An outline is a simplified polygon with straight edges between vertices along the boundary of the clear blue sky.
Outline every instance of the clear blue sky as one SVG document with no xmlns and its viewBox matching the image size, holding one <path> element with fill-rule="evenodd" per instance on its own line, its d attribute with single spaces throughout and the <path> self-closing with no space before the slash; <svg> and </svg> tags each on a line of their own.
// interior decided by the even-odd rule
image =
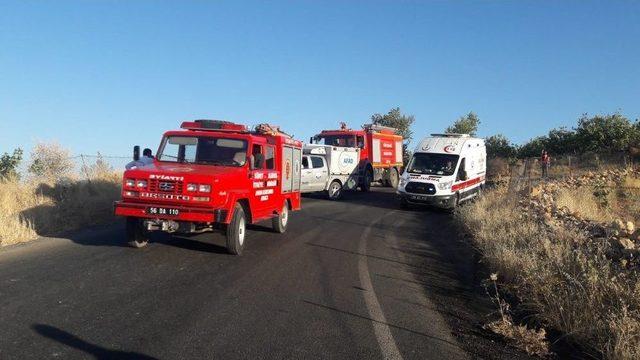
<svg viewBox="0 0 640 360">
<path fill-rule="evenodd" d="M 582 113 L 610 113 L 618 111 L 632 119 L 640 117 L 640 1 L 294 1 L 290 2 L 138 1 L 0 1 L 0 153 L 21 146 L 28 150 L 36 140 L 56 140 L 78 153 L 129 154 L 132 144 L 156 147 L 163 130 L 177 127 L 182 119 L 217 118 L 252 124 L 271 121 L 303 140 L 323 128 L 333 128 L 343 120 L 356 127 L 366 122 L 372 113 L 385 112 L 395 106 L 416 117 L 415 137 L 441 130 L 458 117 L 472 110 L 481 117 L 480 136 L 502 133 L 518 143 L 562 125 L 572 126 Z"/>
</svg>

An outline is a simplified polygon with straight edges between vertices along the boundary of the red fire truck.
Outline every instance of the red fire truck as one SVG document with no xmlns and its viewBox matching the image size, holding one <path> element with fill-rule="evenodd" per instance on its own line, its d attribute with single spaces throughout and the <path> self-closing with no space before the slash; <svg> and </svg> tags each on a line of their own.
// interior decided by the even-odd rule
<svg viewBox="0 0 640 360">
<path fill-rule="evenodd" d="M 230 253 L 240 255 L 245 245 L 246 225 L 271 218 L 274 231 L 281 233 L 285 232 L 289 219 L 289 213 L 300 209 L 300 174 L 302 143 L 282 132 L 276 127 L 261 124 L 253 131 L 242 125 L 216 120 L 198 120 L 181 124 L 182 130 L 165 132 L 155 158 L 151 164 L 128 170 L 124 173 L 123 180 L 122 200 L 115 202 L 115 214 L 126 217 L 126 232 L 128 242 L 135 247 L 144 247 L 148 242 L 148 234 L 152 231 L 192 234 L 218 230 L 226 234 L 226 246 Z M 134 160 L 139 157 L 134 149 Z"/>
<path fill-rule="evenodd" d="M 343 147 L 357 147 L 361 149 L 358 169 L 359 175 L 359 186 L 362 191 L 369 191 L 372 182 L 381 182 L 385 185 L 396 188 L 398 184 L 400 171 L 403 165 L 403 139 L 393 128 L 370 124 L 363 125 L 361 130 L 354 130 L 347 127 L 343 122 L 339 130 L 325 130 L 311 139 L 311 143 Z"/>
</svg>

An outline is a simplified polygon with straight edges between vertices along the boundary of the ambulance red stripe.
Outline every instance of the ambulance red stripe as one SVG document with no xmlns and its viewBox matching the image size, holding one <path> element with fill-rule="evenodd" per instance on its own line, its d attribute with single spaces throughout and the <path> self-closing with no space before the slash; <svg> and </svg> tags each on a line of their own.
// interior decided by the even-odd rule
<svg viewBox="0 0 640 360">
<path fill-rule="evenodd" d="M 480 183 L 483 181 L 484 177 L 480 176 L 481 177 L 474 178 L 458 184 L 453 185 L 451 189 L 452 192 L 455 192 Z"/>
</svg>

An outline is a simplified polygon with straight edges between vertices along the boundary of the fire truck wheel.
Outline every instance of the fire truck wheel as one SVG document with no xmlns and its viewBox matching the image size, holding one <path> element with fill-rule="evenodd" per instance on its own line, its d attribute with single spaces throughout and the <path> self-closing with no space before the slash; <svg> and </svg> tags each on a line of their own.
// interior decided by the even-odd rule
<svg viewBox="0 0 640 360">
<path fill-rule="evenodd" d="M 272 218 L 272 226 L 274 231 L 278 233 L 283 233 L 286 231 L 288 223 L 289 213 L 289 208 L 287 202 L 285 201 L 281 211 L 280 212 L 276 217 Z"/>
<path fill-rule="evenodd" d="M 396 188 L 397 188 L 399 181 L 399 174 L 397 169 L 395 168 L 391 168 L 389 174 L 389 186 L 395 189 Z"/>
<path fill-rule="evenodd" d="M 366 192 L 370 191 L 371 184 L 373 181 L 373 172 L 370 168 L 366 170 L 363 183 L 361 185 L 361 191 Z"/>
<path fill-rule="evenodd" d="M 233 215 L 231 221 L 227 226 L 226 233 L 226 245 L 228 253 L 235 255 L 241 255 L 244 245 L 246 230 L 246 218 L 244 209 L 241 204 L 237 203 L 234 208 Z"/>
<path fill-rule="evenodd" d="M 143 229 L 140 220 L 136 218 L 132 217 L 128 217 L 126 221 L 126 231 L 127 241 L 130 246 L 136 248 L 140 248 L 144 247 L 148 244 L 148 240 L 147 235 Z"/>
<path fill-rule="evenodd" d="M 327 195 L 330 200 L 339 200 L 342 196 L 342 184 L 337 180 L 335 180 L 331 182 L 327 191 Z"/>
</svg>

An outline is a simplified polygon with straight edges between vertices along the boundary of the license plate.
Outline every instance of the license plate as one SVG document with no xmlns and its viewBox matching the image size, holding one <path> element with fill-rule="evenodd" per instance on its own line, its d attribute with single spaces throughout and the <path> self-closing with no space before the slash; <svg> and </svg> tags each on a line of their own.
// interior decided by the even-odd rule
<svg viewBox="0 0 640 360">
<path fill-rule="evenodd" d="M 413 195 L 410 197 L 414 200 L 421 200 L 423 201 L 429 199 L 425 196 L 415 195 Z"/>
<path fill-rule="evenodd" d="M 179 214 L 179 209 L 172 208 L 156 207 L 148 207 L 145 212 L 149 215 L 170 216 L 178 216 Z"/>
</svg>

